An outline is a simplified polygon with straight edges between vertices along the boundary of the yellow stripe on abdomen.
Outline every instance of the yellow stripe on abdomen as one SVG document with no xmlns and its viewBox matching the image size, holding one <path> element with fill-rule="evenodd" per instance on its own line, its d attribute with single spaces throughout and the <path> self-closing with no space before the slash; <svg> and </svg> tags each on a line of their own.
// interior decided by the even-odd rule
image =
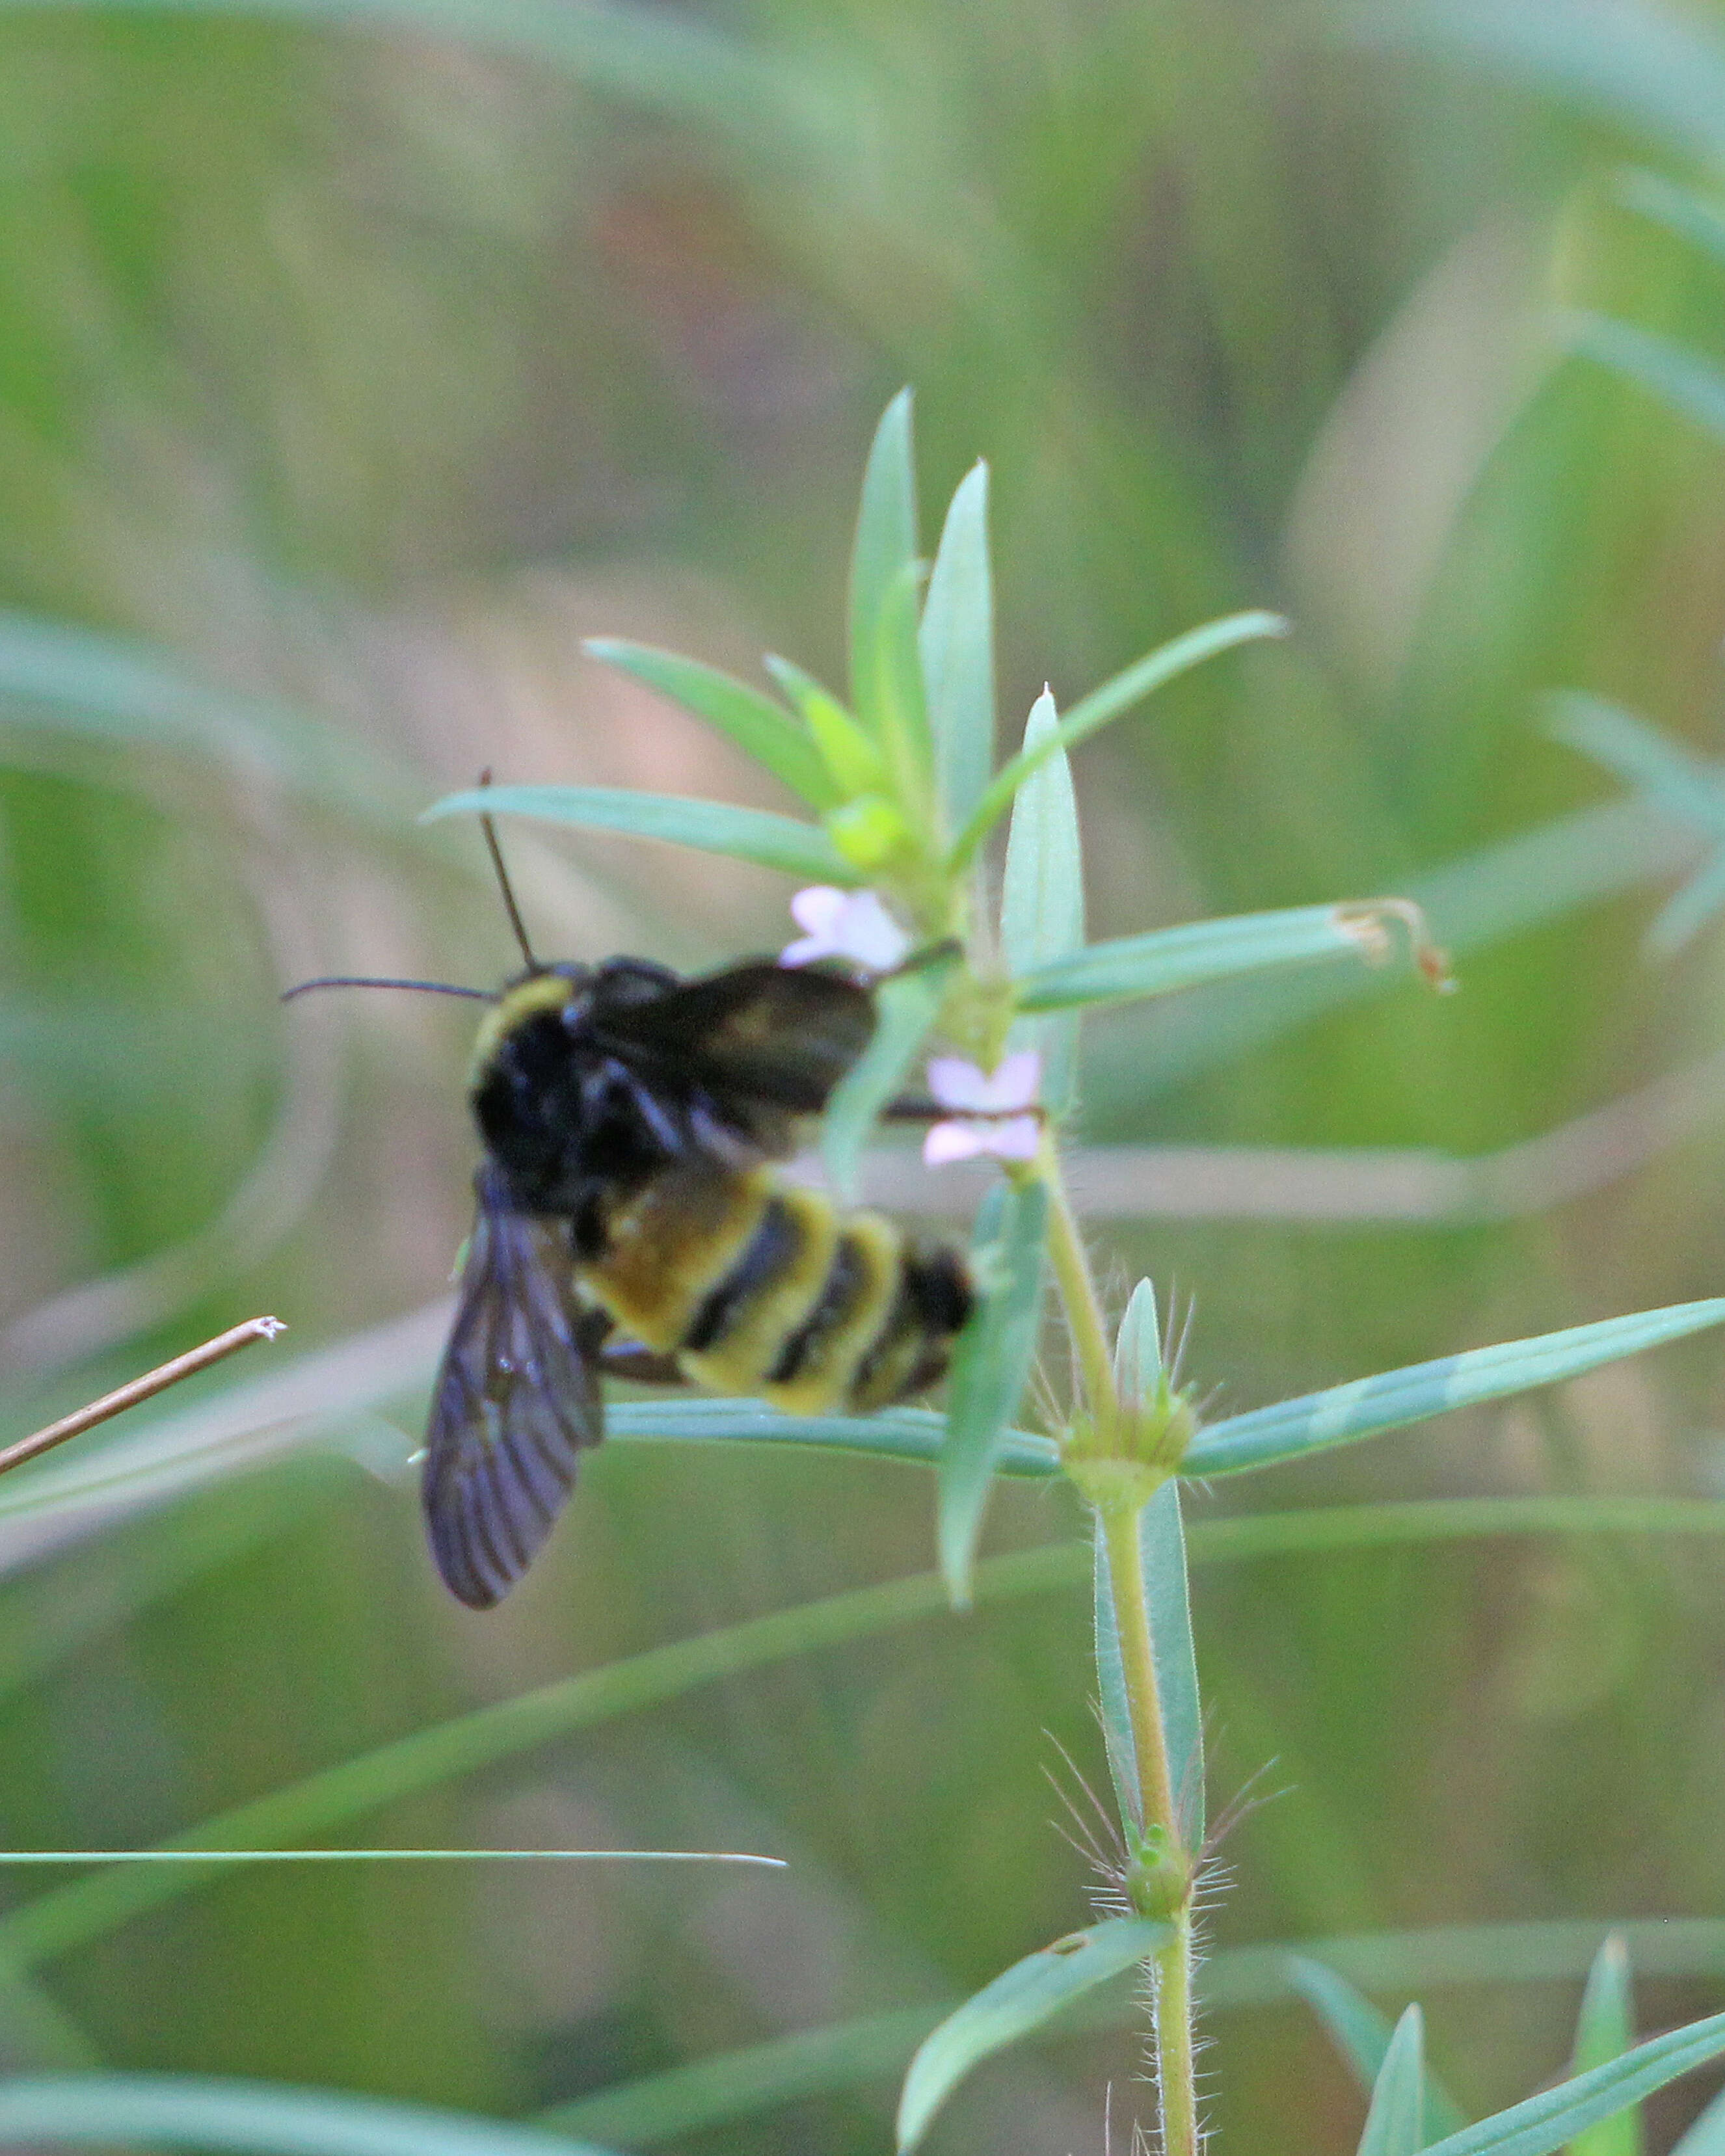
<svg viewBox="0 0 1725 2156">
<path fill-rule="evenodd" d="M 696 1170 L 661 1173 L 607 1220 L 607 1245 L 600 1257 L 579 1266 L 580 1283 L 627 1334 L 658 1353 L 680 1350 L 705 1299 L 730 1273 L 749 1244 L 776 1187 L 769 1173 Z"/>
<path fill-rule="evenodd" d="M 719 1394 L 757 1395 L 787 1414 L 866 1413 L 922 1388 L 939 1374 L 970 1297 L 958 1260 L 911 1250 L 893 1223 L 870 1211 L 839 1212 L 820 1194 L 780 1183 L 770 1170 L 725 1172 L 696 1168 L 660 1175 L 608 1219 L 604 1254 L 578 1268 L 582 1286 L 627 1334 L 655 1353 L 670 1355 L 689 1379 Z M 931 1287 L 943 1263 L 957 1285 Z"/>
</svg>

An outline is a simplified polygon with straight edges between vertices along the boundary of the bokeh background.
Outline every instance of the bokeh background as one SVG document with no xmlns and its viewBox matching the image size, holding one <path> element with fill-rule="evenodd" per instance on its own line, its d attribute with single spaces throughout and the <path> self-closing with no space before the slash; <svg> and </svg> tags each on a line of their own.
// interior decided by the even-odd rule
<svg viewBox="0 0 1725 2156">
<path fill-rule="evenodd" d="M 929 1567 L 931 1487 L 890 1466 L 619 1443 L 595 1458 L 557 1542 L 503 1610 L 476 1619 L 444 1599 L 423 1556 L 410 1467 L 437 1322 L 469 1188 L 463 1008 L 384 995 L 275 1002 L 293 978 L 346 969 L 495 982 L 512 952 L 472 827 L 414 819 L 476 772 L 788 803 L 696 723 L 580 655 L 600 632 L 682 649 L 752 678 L 765 649 L 842 680 L 843 580 L 862 456 L 886 398 L 915 385 L 925 527 L 976 456 L 993 469 L 1004 738 L 1046 680 L 1064 703 L 1164 637 L 1235 606 L 1281 606 L 1296 633 L 1186 679 L 1079 755 L 1094 932 L 1335 897 L 1414 891 L 1456 943 L 1461 993 L 1440 1001 L 1389 973 L 1344 1004 L 1322 982 L 1196 998 L 1091 1024 L 1080 1142 L 1147 1147 L 1143 1216 L 1097 1220 L 1104 1270 L 1192 1298 L 1191 1374 L 1238 1408 L 1478 1342 L 1717 1291 L 1725 1281 L 1719 932 L 1654 963 L 1643 932 L 1698 844 L 1548 732 L 1553 691 L 1611 697 L 1705 757 L 1717 747 L 1725 542 L 1719 445 L 1656 395 L 1569 349 L 1572 310 L 1605 310 L 1725 360 L 1722 274 L 1621 199 L 1632 165 L 1701 189 L 1725 154 L 1725 8 L 1395 0 L 1348 14 L 1238 0 L 770 0 L 587 8 L 572 0 L 0 9 L 0 1392 L 8 1436 L 255 1310 L 293 1327 L 146 1428 L 211 1439 L 187 1491 L 137 1471 L 100 1506 L 30 1470 L 0 1518 L 0 1840 L 13 1847 L 135 1847 L 467 1710 L 749 1615 Z M 1046 1776 L 1100 1775 L 1081 1586 L 989 1603 L 698 1688 L 436 1785 L 321 1837 L 410 1844 L 733 1845 L 790 1855 L 789 1876 L 348 1866 L 244 1874 L 68 1934 L 6 1998 L 0 2055 L 361 2089 L 516 2118 L 798 2030 L 941 2000 L 1085 1917 L 1086 1881 Z M 1560 2067 L 1586 1944 L 1518 1976 L 1479 1943 L 1435 1953 L 1430 1927 L 1725 1914 L 1725 1591 L 1707 1539 L 1526 1537 L 1345 1549 L 1202 1566 L 1195 1609 L 1218 1801 L 1271 1763 L 1224 1855 L 1210 2102 L 1229 2149 L 1352 2147 L 1360 2102 L 1307 2013 L 1226 1954 L 1246 1943 L 1379 1933 L 1384 2002 L 1425 1992 L 1439 2066 L 1471 2107 L 1507 2102 Z M 1463 1494 L 1712 1495 L 1725 1485 L 1725 1347 L 1711 1336 L 1546 1397 L 1417 1431 L 1207 1500 L 1214 1512 Z M 702 856 L 516 825 L 511 854 L 541 947 L 711 964 L 783 940 L 783 882 Z M 990 2068 L 940 2122 L 939 2149 L 1101 2150 L 1108 2080 L 1122 2147 L 1138 2054 L 1106 2030 Z M 659 2146 L 844 2155 L 887 2145 L 891 2069 L 714 2120 Z M 1719 2006 L 1725 1953 L 1710 1933 L 1642 1987 L 1646 2028 Z M 996 1551 L 1079 1533 L 1063 1500 L 1010 1488 L 992 1516 Z M 21 1911 L 52 1882 L 0 1870 L 0 1907 Z"/>
</svg>

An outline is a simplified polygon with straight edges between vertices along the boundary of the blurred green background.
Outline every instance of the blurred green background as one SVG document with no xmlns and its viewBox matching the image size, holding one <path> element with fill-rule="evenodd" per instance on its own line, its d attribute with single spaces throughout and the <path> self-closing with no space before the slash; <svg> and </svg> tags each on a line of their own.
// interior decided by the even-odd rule
<svg viewBox="0 0 1725 2156">
<path fill-rule="evenodd" d="M 290 979 L 346 969 L 493 983 L 512 956 L 475 831 L 413 818 L 476 772 L 786 803 L 696 725 L 579 655 L 598 632 L 683 649 L 752 678 L 762 649 L 841 679 L 843 579 L 862 455 L 886 398 L 915 384 L 926 527 L 975 456 L 992 465 L 1004 726 L 1048 680 L 1063 703 L 1165 636 L 1236 605 L 1281 606 L 1297 633 L 1193 675 L 1080 753 L 1092 931 L 1405 890 L 1458 862 L 1461 995 L 1439 1002 L 1396 975 L 1345 1009 L 1278 985 L 1094 1022 L 1080 1142 L 1253 1152 L 1163 1156 L 1161 1208 L 1096 1224 L 1105 1270 L 1194 1300 L 1190 1371 L 1235 1409 L 1463 1346 L 1720 1291 L 1722 937 L 1651 964 L 1640 939 L 1692 841 L 1584 814 L 1620 789 L 1541 727 L 1548 691 L 1607 695 L 1709 756 L 1717 747 L 1725 566 L 1720 449 L 1640 389 L 1564 352 L 1563 308 L 1600 305 L 1725 357 L 1721 278 L 1613 196 L 1626 162 L 1701 184 L 1725 157 L 1725 11 L 1399 1 L 1346 15 L 1229 0 L 747 0 L 714 5 L 327 4 L 0 10 L 0 1395 L 8 1436 L 256 1310 L 294 1331 L 174 1402 L 183 1417 L 244 1398 L 264 1435 L 179 1499 L 0 1510 L 0 1844 L 132 1847 L 460 1711 L 691 1634 L 932 1562 L 930 1486 L 891 1466 L 618 1444 L 595 1458 L 557 1543 L 503 1610 L 478 1619 L 444 1599 L 423 1554 L 410 1468 L 436 1321 L 372 1334 L 443 1294 L 468 1203 L 462 1009 L 400 997 L 275 1000 Z M 518 2115 L 797 2028 L 948 1998 L 1085 1917 L 1086 1870 L 1055 1831 L 1055 1738 L 1099 1779 L 1082 1588 L 1006 1600 L 785 1662 L 455 1778 L 352 1827 L 368 1841 L 771 1847 L 788 1876 L 285 1868 L 208 1886 L 52 1955 L 0 2017 L 0 2058 L 271 2076 Z M 1529 1919 L 1725 1915 L 1725 1598 L 1712 1543 L 1520 1538 L 1206 1565 L 1195 1583 L 1217 1802 L 1266 1764 L 1270 1795 L 1228 1841 L 1214 1944 Z M 1565 1389 L 1214 1496 L 1215 1510 L 1468 1492 L 1712 1493 L 1725 1487 L 1725 1345 L 1712 1336 Z M 511 854 L 541 947 L 714 963 L 783 940 L 785 886 L 730 863 L 518 825 Z M 1230 2150 L 1352 2146 L 1359 2102 L 1303 2008 L 1237 2005 L 1209 2017 L 1211 2115 Z M 1108 2035 L 1053 2043 L 980 2075 L 937 2128 L 938 2149 L 1100 2150 L 1104 2082 L 1126 2105 L 1137 2051 Z M 1497 1979 L 1485 1955 L 1427 1994 L 1438 2064 L 1471 2107 L 1508 2102 L 1560 2065 L 1574 1986 Z M 848 2154 L 887 2145 L 891 2073 L 685 2134 L 675 2148 Z M 996 1502 L 996 1550 L 1076 1533 L 1065 1501 L 1015 1487 Z M 1700 1960 L 1644 1988 L 1649 2029 L 1722 2003 Z M 1483 1182 L 1430 1170 L 1567 1130 Z M 20 1908 L 48 1880 L 0 1871 L 0 1905 Z M 1548 828 L 1540 861 L 1486 850 Z"/>
</svg>

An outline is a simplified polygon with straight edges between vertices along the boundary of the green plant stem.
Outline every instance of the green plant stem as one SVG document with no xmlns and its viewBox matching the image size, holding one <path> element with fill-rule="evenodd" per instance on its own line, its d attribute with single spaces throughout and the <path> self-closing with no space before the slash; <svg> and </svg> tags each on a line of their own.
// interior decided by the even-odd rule
<svg viewBox="0 0 1725 2156">
<path fill-rule="evenodd" d="M 1137 1764 L 1140 1838 L 1155 1881 L 1146 1889 L 1162 1905 L 1142 1911 L 1173 1921 L 1176 1933 L 1154 1964 L 1153 2032 L 1163 2156 L 1197 2156 L 1199 2144 L 1194 2067 L 1191 1904 L 1194 1860 L 1185 1845 L 1173 1791 L 1155 1661 L 1140 1530 L 1146 1491 L 1098 1505 L 1108 1559 L 1110 1591 Z M 1052 1142 L 1045 1144 L 1040 1165 L 1050 1193 L 1050 1258 L 1061 1297 L 1101 1453 L 1127 1440 L 1126 1424 L 1094 1276 Z"/>
<path fill-rule="evenodd" d="M 1198 2138 L 1194 2064 L 1191 1900 L 1194 1865 L 1182 1832 L 1172 1782 L 1155 1664 L 1140 1534 L 1142 1507 L 1124 1504 L 1103 1509 L 1101 1517 L 1107 1553 L 1111 1597 L 1137 1763 L 1143 1845 L 1165 1906 L 1145 1910 L 1173 1921 L 1176 1934 L 1154 1963 L 1153 2025 L 1163 2156 L 1197 2156 Z"/>
<path fill-rule="evenodd" d="M 1160 1829 L 1170 1850 L 1182 1849 L 1155 1670 L 1139 1529 L 1140 1509 L 1124 1507 L 1104 1510 L 1101 1519 L 1107 1553 L 1111 1592 L 1137 1765 L 1139 1808 L 1145 1832 Z"/>
<path fill-rule="evenodd" d="M 1094 1277 L 1055 1148 L 1045 1143 L 1040 1168 L 1050 1194 L 1050 1257 L 1076 1353 L 1090 1410 L 1099 1420 L 1117 1419 L 1119 1404 L 1110 1350 Z"/>
<path fill-rule="evenodd" d="M 1176 1921 L 1175 1936 L 1155 1959 L 1153 2010 L 1163 2156 L 1197 2156 L 1200 2143 L 1197 2112 L 1193 2038 L 1193 1920 L 1189 1895 Z"/>
</svg>

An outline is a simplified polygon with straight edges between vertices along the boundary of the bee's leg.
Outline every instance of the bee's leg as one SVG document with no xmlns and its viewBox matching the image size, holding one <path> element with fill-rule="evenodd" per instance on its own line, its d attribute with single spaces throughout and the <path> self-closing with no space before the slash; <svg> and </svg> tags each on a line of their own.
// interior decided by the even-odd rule
<svg viewBox="0 0 1725 2156">
<path fill-rule="evenodd" d="M 685 1384 L 688 1381 L 670 1355 L 649 1348 L 627 1336 L 614 1339 L 614 1321 L 601 1306 L 591 1305 L 578 1308 L 572 1323 L 583 1361 L 597 1365 L 601 1373 L 636 1383 L 668 1386 Z"/>
<path fill-rule="evenodd" d="M 983 1122 L 1029 1114 L 1043 1120 L 1048 1111 L 1038 1103 L 1029 1106 L 995 1109 L 977 1108 L 957 1109 L 942 1106 L 926 1096 L 902 1095 L 886 1104 L 879 1112 L 882 1121 L 932 1123 L 950 1119 Z"/>
<path fill-rule="evenodd" d="M 641 1342 L 624 1339 L 602 1348 L 598 1358 L 603 1374 L 634 1383 L 664 1386 L 684 1386 L 690 1382 L 670 1354 L 646 1348 Z"/>
<path fill-rule="evenodd" d="M 880 1118 L 884 1121 L 932 1123 L 947 1118 L 955 1111 L 942 1107 L 927 1096 L 900 1096 L 886 1104 L 880 1111 Z"/>
</svg>

